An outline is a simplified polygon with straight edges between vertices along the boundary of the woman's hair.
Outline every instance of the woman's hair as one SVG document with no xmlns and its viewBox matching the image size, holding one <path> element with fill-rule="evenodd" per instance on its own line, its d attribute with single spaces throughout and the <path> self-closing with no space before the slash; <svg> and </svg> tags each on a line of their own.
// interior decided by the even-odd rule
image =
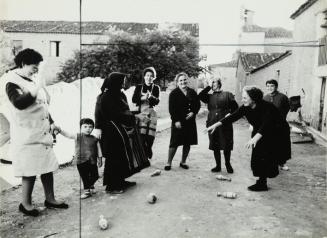
<svg viewBox="0 0 327 238">
<path fill-rule="evenodd" d="M 148 67 L 144 69 L 143 72 L 143 78 L 147 72 L 151 72 L 153 76 L 154 79 L 156 79 L 156 72 L 154 68 L 155 67 Z"/>
<path fill-rule="evenodd" d="M 184 76 L 188 79 L 188 75 L 184 72 L 182 72 L 178 73 L 175 77 L 175 81 L 177 84 L 177 82 L 179 78 L 179 77 Z"/>
<path fill-rule="evenodd" d="M 221 88 L 222 86 L 221 79 L 220 78 L 212 77 L 212 82 L 217 81 L 218 87 Z"/>
<path fill-rule="evenodd" d="M 253 101 L 257 103 L 257 102 L 261 101 L 263 97 L 263 93 L 258 87 L 254 86 L 245 86 L 243 89 L 249 96 Z"/>
<path fill-rule="evenodd" d="M 42 55 L 38 52 L 32 49 L 31 49 L 28 48 L 21 51 L 15 56 L 14 61 L 17 67 L 20 68 L 22 68 L 24 64 L 25 65 L 39 64 L 43 59 Z"/>
</svg>

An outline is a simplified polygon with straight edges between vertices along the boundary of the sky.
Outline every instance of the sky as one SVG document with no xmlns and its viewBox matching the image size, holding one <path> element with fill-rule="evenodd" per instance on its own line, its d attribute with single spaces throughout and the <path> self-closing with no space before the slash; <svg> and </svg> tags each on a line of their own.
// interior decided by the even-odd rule
<svg viewBox="0 0 327 238">
<path fill-rule="evenodd" d="M 98 21 L 131 22 L 158 23 L 169 22 L 192 23 L 198 23 L 200 27 L 200 44 L 237 43 L 241 25 L 240 14 L 240 10 L 242 6 L 255 12 L 254 19 L 254 23 L 263 27 L 276 26 L 280 26 L 290 30 L 293 30 L 293 22 L 290 15 L 307 0 L 81 0 L 82 4 L 82 21 Z M 79 21 L 80 17 L 80 0 L 0 0 L 0 19 L 5 20 L 60 20 Z M 200 52 L 208 55 L 206 64 L 225 62 L 231 60 L 232 55 L 236 48 L 232 46 L 200 46 Z"/>
</svg>

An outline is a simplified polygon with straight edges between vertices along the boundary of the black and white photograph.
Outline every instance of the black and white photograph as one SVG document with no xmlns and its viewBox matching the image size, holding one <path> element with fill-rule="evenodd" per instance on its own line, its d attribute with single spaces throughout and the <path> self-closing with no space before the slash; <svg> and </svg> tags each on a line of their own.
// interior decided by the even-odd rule
<svg viewBox="0 0 327 238">
<path fill-rule="evenodd" d="M 327 238 L 327 190 L 326 186 L 327 148 L 327 0 L 119 0 L 0 0 L 0 238 L 69 238 L 73 237 L 94 238 L 279 238 Z"/>
</svg>

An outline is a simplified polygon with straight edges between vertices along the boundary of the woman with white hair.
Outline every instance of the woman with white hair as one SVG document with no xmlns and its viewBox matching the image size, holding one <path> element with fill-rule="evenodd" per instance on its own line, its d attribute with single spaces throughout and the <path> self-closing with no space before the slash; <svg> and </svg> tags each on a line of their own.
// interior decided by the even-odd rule
<svg viewBox="0 0 327 238">
<path fill-rule="evenodd" d="M 169 112 L 171 116 L 172 123 L 171 128 L 171 135 L 168 156 L 168 160 L 167 165 L 163 168 L 170 171 L 173 158 L 177 150 L 178 146 L 183 145 L 182 158 L 180 163 L 180 167 L 184 169 L 188 169 L 190 167 L 186 164 L 186 160 L 190 150 L 190 146 L 198 144 L 197 136 L 196 119 L 196 115 L 200 108 L 200 102 L 197 93 L 192 89 L 188 87 L 188 75 L 183 72 L 176 75 L 175 80 L 177 85 L 176 89 L 172 90 L 169 96 Z"/>
<path fill-rule="evenodd" d="M 209 111 L 208 116 L 206 123 L 207 127 L 212 125 L 222 119 L 227 115 L 235 111 L 239 107 L 234 98 L 234 95 L 230 92 L 224 91 L 221 89 L 222 85 L 220 79 L 212 77 L 208 83 L 209 85 L 199 93 L 199 97 L 202 102 L 206 103 Z M 230 162 L 231 154 L 233 147 L 233 128 L 232 124 L 227 124 L 220 127 L 213 133 L 208 133 L 209 137 L 209 149 L 213 150 L 216 163 L 215 167 L 210 170 L 213 172 L 221 172 L 221 156 L 220 152 L 222 149 L 224 154 L 225 160 L 225 165 L 228 173 L 233 173 L 233 169 Z"/>
</svg>

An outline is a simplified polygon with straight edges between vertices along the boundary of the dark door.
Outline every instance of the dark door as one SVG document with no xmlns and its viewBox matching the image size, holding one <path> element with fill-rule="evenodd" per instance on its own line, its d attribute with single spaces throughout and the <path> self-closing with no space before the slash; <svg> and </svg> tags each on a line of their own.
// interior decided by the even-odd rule
<svg viewBox="0 0 327 238">
<path fill-rule="evenodd" d="M 324 119 L 324 126 L 323 123 L 323 119 L 324 105 L 325 97 L 326 83 L 326 79 L 324 76 L 322 79 L 321 89 L 320 100 L 319 118 L 318 129 L 320 131 L 322 131 L 322 128 L 323 126 L 326 127 L 325 123 L 327 122 Z"/>
</svg>

